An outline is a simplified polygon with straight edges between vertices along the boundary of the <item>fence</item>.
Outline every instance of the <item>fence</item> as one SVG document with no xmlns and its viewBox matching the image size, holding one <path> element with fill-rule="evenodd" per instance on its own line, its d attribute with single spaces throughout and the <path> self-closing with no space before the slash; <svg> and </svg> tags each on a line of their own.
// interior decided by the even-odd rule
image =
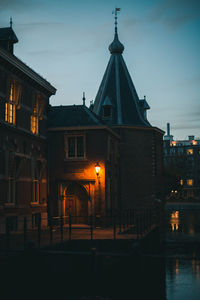
<svg viewBox="0 0 200 300">
<path fill-rule="evenodd" d="M 47 218 L 42 218 L 38 215 L 35 228 L 29 228 L 26 216 L 17 226 L 13 228 L 13 224 L 7 219 L 6 224 L 0 224 L 5 226 L 5 233 L 0 235 L 0 251 L 6 252 L 26 249 L 35 247 L 37 248 L 50 246 L 55 244 L 59 244 L 74 239 L 82 240 L 83 239 L 91 240 L 96 239 L 140 239 L 147 233 L 152 230 L 152 227 L 156 225 L 157 221 L 156 211 L 152 209 L 136 208 L 138 209 L 125 210 L 112 216 L 70 216 L 72 215 Z M 20 230 L 16 232 L 16 228 L 20 228 Z"/>
</svg>

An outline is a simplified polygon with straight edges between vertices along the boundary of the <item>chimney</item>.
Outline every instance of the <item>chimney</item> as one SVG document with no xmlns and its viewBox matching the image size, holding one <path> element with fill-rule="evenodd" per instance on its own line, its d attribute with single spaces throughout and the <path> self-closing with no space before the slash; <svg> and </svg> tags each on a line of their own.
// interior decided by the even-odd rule
<svg viewBox="0 0 200 300">
<path fill-rule="evenodd" d="M 195 139 L 195 136 L 193 135 L 189 135 L 191 136 L 188 136 L 189 141 L 191 141 Z"/>
<path fill-rule="evenodd" d="M 167 134 L 169 137 L 170 133 L 170 123 L 167 123 Z"/>
</svg>

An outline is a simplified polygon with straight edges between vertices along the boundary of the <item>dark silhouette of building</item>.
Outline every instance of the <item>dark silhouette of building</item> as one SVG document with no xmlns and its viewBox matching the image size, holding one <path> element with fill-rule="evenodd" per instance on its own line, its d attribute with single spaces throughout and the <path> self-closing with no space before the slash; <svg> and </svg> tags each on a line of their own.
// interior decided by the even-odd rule
<svg viewBox="0 0 200 300">
<path fill-rule="evenodd" d="M 165 192 L 168 200 L 191 201 L 200 201 L 200 139 L 195 139 L 195 135 L 188 136 L 188 140 L 174 140 L 172 135 L 170 135 L 170 125 L 168 122 L 167 127 L 167 135 L 164 136 L 164 158 L 165 180 L 166 191 Z"/>
<path fill-rule="evenodd" d="M 0 221 L 0 231 L 5 231 L 5 224 L 9 223 L 11 230 L 18 230 L 22 229 L 25 216 L 28 228 L 35 227 L 40 217 L 44 220 L 47 215 L 47 138 L 46 134 L 47 122 L 47 111 L 49 103 L 49 97 L 56 92 L 56 89 L 14 55 L 14 45 L 18 40 L 11 26 L 7 28 L 0 28 Z"/>
</svg>

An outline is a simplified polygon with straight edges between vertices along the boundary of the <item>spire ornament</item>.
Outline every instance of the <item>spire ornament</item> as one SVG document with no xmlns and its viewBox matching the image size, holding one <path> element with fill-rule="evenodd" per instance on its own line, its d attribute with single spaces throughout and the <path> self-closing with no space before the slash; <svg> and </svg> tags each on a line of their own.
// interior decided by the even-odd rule
<svg viewBox="0 0 200 300">
<path fill-rule="evenodd" d="M 115 53 L 118 54 L 122 54 L 124 49 L 124 48 L 123 44 L 119 41 L 118 36 L 117 23 L 118 25 L 117 18 L 118 18 L 117 15 L 121 9 L 119 8 L 115 8 L 115 10 L 111 13 L 115 15 L 115 33 L 113 42 L 111 43 L 109 47 L 109 52 L 110 50 L 111 54 Z"/>
<path fill-rule="evenodd" d="M 12 17 L 10 17 L 10 28 L 12 28 L 13 20 L 12 22 Z"/>
</svg>

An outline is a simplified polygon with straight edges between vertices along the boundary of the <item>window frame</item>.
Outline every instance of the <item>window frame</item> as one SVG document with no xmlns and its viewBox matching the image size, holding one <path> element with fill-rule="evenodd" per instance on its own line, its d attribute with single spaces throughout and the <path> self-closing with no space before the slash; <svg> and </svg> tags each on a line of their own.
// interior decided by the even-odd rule
<svg viewBox="0 0 200 300">
<path fill-rule="evenodd" d="M 85 134 L 79 133 L 81 134 L 76 133 L 78 134 L 65 134 L 65 154 L 66 152 L 65 158 L 71 160 L 82 160 L 86 158 L 86 145 Z M 78 155 L 78 138 L 81 137 L 83 138 L 83 147 L 82 145 L 83 150 L 83 154 L 82 156 Z M 70 138 L 74 138 L 74 156 L 69 155 L 69 140 Z"/>
</svg>

